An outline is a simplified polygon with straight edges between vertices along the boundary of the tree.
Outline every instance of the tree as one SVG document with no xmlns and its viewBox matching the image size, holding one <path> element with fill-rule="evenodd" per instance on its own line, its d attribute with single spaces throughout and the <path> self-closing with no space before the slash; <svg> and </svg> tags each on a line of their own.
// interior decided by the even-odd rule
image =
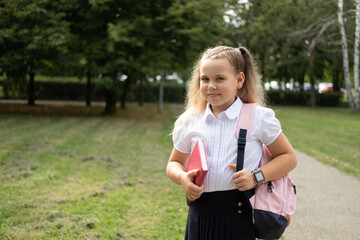
<svg viewBox="0 0 360 240">
<path fill-rule="evenodd" d="M 49 62 L 55 61 L 59 54 L 66 52 L 65 46 L 69 36 L 67 22 L 62 20 L 64 14 L 51 8 L 51 2 L 47 0 L 43 0 L 34 2 L 29 0 L 25 1 L 20 1 L 11 0 L 9 1 L 0 1 L 0 15 L 2 16 L 0 20 L 0 43 L 2 55 L 0 57 L 0 67 L 7 76 L 16 80 L 20 80 L 28 75 L 29 76 L 28 93 L 28 104 L 35 105 L 35 73 L 46 66 Z"/>
<path fill-rule="evenodd" d="M 131 86 L 139 75 L 143 76 L 147 69 L 148 64 L 151 60 L 146 57 L 146 43 L 147 39 L 152 37 L 153 32 L 151 26 L 152 19 L 150 15 L 150 7 L 152 6 L 150 1 L 142 2 L 131 2 L 124 1 L 118 4 L 119 14 L 115 22 L 109 23 L 107 31 L 109 38 L 107 49 L 109 53 L 108 59 L 103 69 L 108 75 L 114 76 L 113 79 L 115 81 L 118 74 L 126 75 L 126 78 L 122 85 L 121 102 L 121 108 L 125 108 L 126 106 L 127 95 Z M 157 6 L 155 3 L 153 7 Z M 148 49 L 149 52 L 152 49 Z"/>
<path fill-rule="evenodd" d="M 355 34 L 354 53 L 354 75 L 355 95 L 355 106 L 357 111 L 359 111 L 360 109 L 360 95 L 359 76 L 359 52 L 360 32 L 360 1 L 356 0 L 356 21 Z"/>
<path fill-rule="evenodd" d="M 335 15 L 336 9 L 334 4 L 321 0 L 317 0 L 313 1 L 294 1 L 296 4 L 296 15 L 301 17 L 297 19 L 295 28 L 291 29 L 289 32 L 290 39 L 294 42 L 301 45 L 305 53 L 306 58 L 303 59 L 307 61 L 307 74 L 310 81 L 310 97 L 311 105 L 314 109 L 317 104 L 315 95 L 316 91 L 315 87 L 317 79 L 324 76 L 324 66 L 323 62 L 326 54 L 334 54 L 331 52 L 326 52 L 327 48 L 325 48 L 321 45 L 327 45 L 333 37 L 332 33 L 335 20 Z M 300 14 L 305 11 L 307 15 Z"/>
<path fill-rule="evenodd" d="M 334 55 L 334 48 L 338 46 L 336 41 L 338 36 L 334 34 L 337 30 L 335 26 L 337 10 L 335 3 L 323 0 L 271 0 L 267 1 L 255 0 L 250 0 L 246 1 L 230 1 L 230 8 L 234 13 L 229 24 L 231 29 L 234 29 L 230 35 L 233 40 L 235 45 L 244 44 L 249 47 L 259 62 L 262 69 L 263 79 L 277 79 L 283 81 L 288 82 L 292 79 L 298 81 L 301 89 L 304 84 L 305 74 L 310 81 L 311 89 L 311 106 L 316 107 L 315 88 L 317 80 L 323 78 L 325 69 L 328 65 L 324 64 L 325 59 L 329 56 Z"/>
<path fill-rule="evenodd" d="M 338 0 L 338 19 L 341 37 L 341 42 L 343 57 L 343 67 L 345 82 L 346 89 L 349 106 L 351 111 L 355 111 L 355 104 L 353 99 L 351 83 L 350 76 L 349 60 L 348 53 L 348 49 L 346 33 L 344 24 L 343 15 L 343 0 Z"/>
<path fill-rule="evenodd" d="M 65 19 L 70 25 L 70 30 L 73 36 L 72 43 L 69 47 L 70 50 L 77 61 L 73 61 L 73 65 L 77 68 L 77 75 L 81 77 L 85 76 L 87 81 L 86 94 L 86 105 L 91 107 L 92 95 L 92 81 L 93 77 L 100 74 L 100 68 L 104 66 L 108 53 L 106 46 L 107 46 L 108 36 L 108 24 L 115 21 L 118 10 L 117 5 L 115 1 L 100 1 L 78 0 L 61 0 L 61 4 L 59 4 L 60 10 L 66 13 Z"/>
<path fill-rule="evenodd" d="M 314 109 L 316 106 L 315 87 L 314 70 L 314 66 L 315 50 L 317 46 L 322 39 L 324 33 L 327 29 L 328 27 L 334 23 L 333 19 L 332 21 L 327 21 L 323 24 L 322 24 L 320 29 L 316 31 L 316 35 L 311 38 L 311 42 L 308 45 L 308 71 L 310 80 L 311 88 L 311 105 Z"/>
<path fill-rule="evenodd" d="M 206 0 L 193 1 L 189 0 L 183 1 L 175 0 L 169 8 L 164 16 L 158 18 L 160 27 L 162 26 L 163 34 L 159 45 L 155 44 L 156 51 L 152 52 L 157 56 L 161 56 L 153 67 L 156 67 L 160 72 L 161 77 L 160 84 L 159 95 L 162 95 L 162 83 L 165 79 L 166 75 L 174 71 L 180 71 L 192 66 L 199 53 L 207 47 L 226 43 L 224 16 L 226 10 L 222 1 Z M 161 104 L 163 100 L 159 99 L 159 113 L 162 109 Z"/>
<path fill-rule="evenodd" d="M 149 75 L 155 76 L 160 75 L 164 77 L 168 74 L 174 71 L 180 70 L 192 65 L 196 55 L 206 47 L 217 44 L 224 39 L 223 34 L 224 30 L 223 19 L 224 9 L 222 1 L 200 0 L 201 1 L 181 0 L 175 0 L 171 1 L 163 0 L 153 0 L 144 2 L 138 4 L 134 3 L 122 5 L 123 12 L 114 24 L 109 24 L 109 35 L 110 41 L 108 45 L 112 52 L 117 53 L 116 61 L 111 63 L 113 69 L 118 69 L 128 77 L 123 84 L 123 92 L 121 100 L 123 109 L 125 106 L 128 90 L 131 84 L 135 82 L 134 76 L 144 77 L 145 75 Z M 161 111 L 161 105 L 158 110 Z"/>
</svg>

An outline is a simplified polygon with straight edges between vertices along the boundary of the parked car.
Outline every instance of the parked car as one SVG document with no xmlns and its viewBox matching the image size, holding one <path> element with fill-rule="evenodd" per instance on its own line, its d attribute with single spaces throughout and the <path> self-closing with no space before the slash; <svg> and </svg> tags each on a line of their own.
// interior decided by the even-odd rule
<svg viewBox="0 0 360 240">
<path fill-rule="evenodd" d="M 319 93 L 332 92 L 333 92 L 333 84 L 331 83 L 320 83 L 319 86 Z M 346 89 L 340 88 L 339 92 L 343 94 L 347 91 L 344 90 Z"/>
</svg>

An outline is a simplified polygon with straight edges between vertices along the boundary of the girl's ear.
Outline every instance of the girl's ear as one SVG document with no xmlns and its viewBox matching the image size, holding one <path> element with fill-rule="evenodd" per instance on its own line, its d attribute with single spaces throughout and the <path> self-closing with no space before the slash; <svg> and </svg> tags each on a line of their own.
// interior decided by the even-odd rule
<svg viewBox="0 0 360 240">
<path fill-rule="evenodd" d="M 245 81 L 245 74 L 242 72 L 240 72 L 237 76 L 237 88 L 240 89 L 241 89 Z"/>
</svg>

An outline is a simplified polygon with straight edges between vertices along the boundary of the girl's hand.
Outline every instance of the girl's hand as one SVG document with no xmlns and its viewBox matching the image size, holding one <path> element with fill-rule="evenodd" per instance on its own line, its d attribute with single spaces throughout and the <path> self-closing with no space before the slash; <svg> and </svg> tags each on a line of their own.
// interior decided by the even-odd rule
<svg viewBox="0 0 360 240">
<path fill-rule="evenodd" d="M 185 172 L 184 173 L 181 178 L 181 184 L 186 195 L 188 197 L 189 201 L 194 201 L 200 197 L 204 190 L 203 191 L 203 186 L 198 186 L 193 183 L 194 177 L 197 175 L 198 171 L 199 170 L 191 170 L 193 171 Z"/>
<path fill-rule="evenodd" d="M 253 179 L 252 173 L 245 169 L 240 170 L 242 171 L 235 172 L 233 176 L 233 180 L 236 186 L 240 191 L 245 191 L 254 188 L 256 185 L 255 181 Z M 236 171 L 236 164 L 230 164 L 229 167 Z"/>
</svg>

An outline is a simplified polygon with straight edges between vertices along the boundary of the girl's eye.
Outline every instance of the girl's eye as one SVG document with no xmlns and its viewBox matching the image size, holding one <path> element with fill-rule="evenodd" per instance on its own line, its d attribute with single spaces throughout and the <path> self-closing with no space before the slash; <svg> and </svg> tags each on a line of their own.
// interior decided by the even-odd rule
<svg viewBox="0 0 360 240">
<path fill-rule="evenodd" d="M 223 80 L 225 79 L 221 77 L 217 77 L 217 80 Z"/>
<path fill-rule="evenodd" d="M 200 80 L 204 81 L 208 81 L 209 79 L 207 78 L 203 78 Z"/>
</svg>

